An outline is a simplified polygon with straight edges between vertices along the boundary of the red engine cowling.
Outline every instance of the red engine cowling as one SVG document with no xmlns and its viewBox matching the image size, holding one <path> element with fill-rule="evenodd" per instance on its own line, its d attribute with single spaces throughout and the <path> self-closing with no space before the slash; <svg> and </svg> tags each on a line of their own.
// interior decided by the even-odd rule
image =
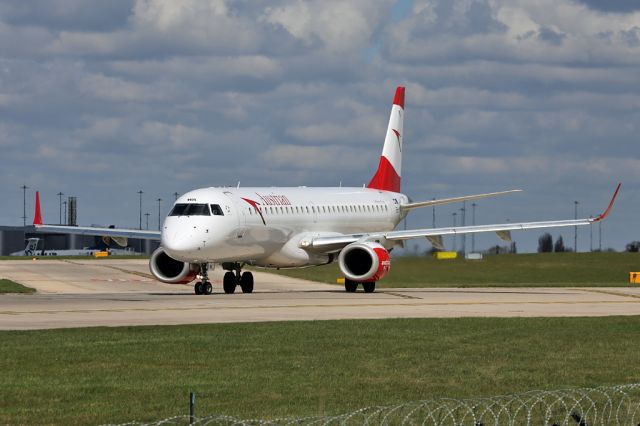
<svg viewBox="0 0 640 426">
<path fill-rule="evenodd" d="M 155 278 L 165 283 L 174 284 L 185 284 L 194 280 L 200 269 L 199 265 L 187 263 L 173 259 L 169 255 L 165 253 L 162 247 L 155 250 L 150 259 L 149 264 L 150 271 Z"/>
<path fill-rule="evenodd" d="M 383 246 L 377 243 L 367 242 L 350 244 L 343 249 L 339 256 L 339 266 L 341 271 L 347 279 L 358 282 L 374 282 L 383 278 L 390 270 L 391 263 L 389 253 Z"/>
</svg>

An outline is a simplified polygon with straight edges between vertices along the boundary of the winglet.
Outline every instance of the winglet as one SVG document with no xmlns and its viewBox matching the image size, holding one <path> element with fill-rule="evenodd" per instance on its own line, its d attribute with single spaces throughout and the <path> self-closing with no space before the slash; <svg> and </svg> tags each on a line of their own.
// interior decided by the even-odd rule
<svg viewBox="0 0 640 426">
<path fill-rule="evenodd" d="M 603 220 L 607 217 L 611 210 L 618 193 L 621 186 L 621 183 L 619 183 L 607 208 L 604 212 L 597 217 L 593 219 L 592 218 L 592 222 L 596 222 L 602 220 Z"/>
<path fill-rule="evenodd" d="M 43 223 L 41 213 L 40 201 L 39 197 L 39 193 L 37 190 L 36 192 L 35 208 L 34 219 L 33 224 L 34 226 L 43 225 Z"/>
</svg>

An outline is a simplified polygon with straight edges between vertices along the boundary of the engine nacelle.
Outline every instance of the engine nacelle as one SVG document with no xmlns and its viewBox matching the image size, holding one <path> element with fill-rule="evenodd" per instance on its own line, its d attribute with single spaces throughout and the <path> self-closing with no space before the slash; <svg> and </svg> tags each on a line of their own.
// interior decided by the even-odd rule
<svg viewBox="0 0 640 426">
<path fill-rule="evenodd" d="M 361 243 L 353 243 L 348 245 L 340 252 L 339 259 L 339 267 L 341 271 L 347 279 L 358 282 L 374 282 L 383 278 L 390 270 L 391 263 L 389 253 L 383 246 L 377 243 L 367 242 Z"/>
<path fill-rule="evenodd" d="M 150 259 L 149 264 L 150 271 L 155 278 L 162 282 L 170 284 L 185 284 L 194 280 L 200 269 L 199 265 L 184 262 L 173 259 L 160 247 L 155 250 Z"/>
</svg>

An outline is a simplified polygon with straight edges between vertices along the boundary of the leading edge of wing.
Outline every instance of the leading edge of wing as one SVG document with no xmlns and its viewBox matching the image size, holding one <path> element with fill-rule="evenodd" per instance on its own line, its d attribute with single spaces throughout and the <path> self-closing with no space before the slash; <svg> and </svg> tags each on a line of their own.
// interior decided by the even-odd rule
<svg viewBox="0 0 640 426">
<path fill-rule="evenodd" d="M 36 232 L 43 233 L 52 233 L 67 234 L 82 235 L 97 236 L 122 237 L 152 240 L 160 240 L 161 236 L 161 231 L 140 230 L 109 228 L 87 227 L 48 225 L 34 224 Z"/>
</svg>

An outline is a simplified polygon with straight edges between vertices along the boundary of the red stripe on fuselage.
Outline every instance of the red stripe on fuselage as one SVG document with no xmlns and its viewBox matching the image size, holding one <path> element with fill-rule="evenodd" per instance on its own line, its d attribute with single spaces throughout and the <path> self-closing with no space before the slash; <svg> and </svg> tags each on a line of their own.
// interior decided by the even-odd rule
<svg viewBox="0 0 640 426">
<path fill-rule="evenodd" d="M 378 170 L 369 183 L 368 188 L 378 189 L 395 192 L 400 192 L 400 183 L 401 179 L 390 162 L 386 157 L 382 156 L 381 155 Z"/>
</svg>

